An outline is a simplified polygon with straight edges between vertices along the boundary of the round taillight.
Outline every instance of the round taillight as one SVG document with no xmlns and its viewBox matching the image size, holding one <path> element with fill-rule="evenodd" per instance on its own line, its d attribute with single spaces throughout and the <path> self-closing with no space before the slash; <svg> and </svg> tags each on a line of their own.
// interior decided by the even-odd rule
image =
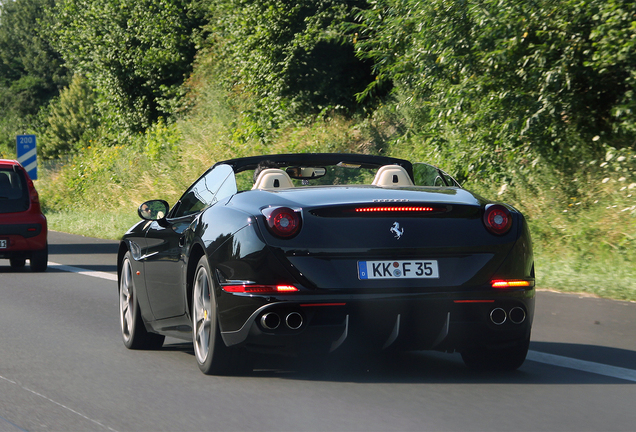
<svg viewBox="0 0 636 432">
<path fill-rule="evenodd" d="M 295 235 L 299 232 L 301 224 L 301 219 L 298 212 L 288 207 L 272 207 L 261 210 L 265 216 L 267 221 L 267 226 L 274 235 L 284 238 L 289 238 Z"/>
<path fill-rule="evenodd" d="M 484 214 L 483 221 L 487 229 L 491 232 L 497 235 L 504 235 L 509 231 L 512 225 L 512 217 L 509 210 L 501 205 L 496 204 L 487 206 Z"/>
</svg>

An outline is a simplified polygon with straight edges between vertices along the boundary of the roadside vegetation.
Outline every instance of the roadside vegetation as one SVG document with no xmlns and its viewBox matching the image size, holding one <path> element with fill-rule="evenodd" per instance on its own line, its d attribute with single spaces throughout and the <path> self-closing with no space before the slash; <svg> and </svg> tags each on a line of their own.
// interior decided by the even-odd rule
<svg viewBox="0 0 636 432">
<path fill-rule="evenodd" d="M 37 185 L 52 229 L 116 239 L 137 220 L 136 207 L 147 198 L 163 198 L 173 204 L 185 187 L 217 160 L 257 154 L 287 152 L 356 152 L 388 155 L 434 163 L 448 172 L 467 188 L 518 207 L 528 217 L 533 237 L 539 287 L 636 301 L 636 45 L 636 2 L 613 0 L 467 1 L 463 2 L 399 0 L 298 2 L 287 0 L 0 0 L 0 155 L 14 157 L 16 133 L 37 133 L 41 163 Z"/>
</svg>

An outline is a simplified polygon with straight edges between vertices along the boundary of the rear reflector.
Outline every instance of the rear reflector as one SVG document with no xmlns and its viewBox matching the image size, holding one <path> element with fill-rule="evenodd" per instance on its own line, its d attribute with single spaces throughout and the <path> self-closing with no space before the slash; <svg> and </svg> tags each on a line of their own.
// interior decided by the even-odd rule
<svg viewBox="0 0 636 432">
<path fill-rule="evenodd" d="M 491 284 L 493 288 L 509 288 L 524 287 L 528 287 L 532 284 L 528 281 L 522 280 L 492 280 Z"/>
<path fill-rule="evenodd" d="M 296 287 L 291 285 L 229 285 L 227 286 L 223 286 L 222 289 L 227 292 L 234 293 L 254 293 L 258 294 L 269 293 L 287 293 L 296 292 L 300 290 Z"/>
<path fill-rule="evenodd" d="M 344 306 L 347 304 L 343 302 L 344 303 L 316 303 L 300 304 L 301 307 L 307 307 L 326 306 Z"/>
<path fill-rule="evenodd" d="M 454 300 L 454 303 L 494 303 L 494 300 Z"/>
</svg>

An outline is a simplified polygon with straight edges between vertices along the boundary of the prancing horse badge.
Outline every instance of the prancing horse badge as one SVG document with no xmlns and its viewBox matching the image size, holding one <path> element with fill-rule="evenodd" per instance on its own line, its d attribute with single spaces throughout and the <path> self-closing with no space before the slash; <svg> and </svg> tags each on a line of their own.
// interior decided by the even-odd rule
<svg viewBox="0 0 636 432">
<path fill-rule="evenodd" d="M 394 222 L 391 228 L 390 227 L 390 232 L 392 232 L 395 236 L 396 239 L 400 239 L 404 232 L 404 228 L 400 229 L 400 226 L 398 222 Z"/>
</svg>

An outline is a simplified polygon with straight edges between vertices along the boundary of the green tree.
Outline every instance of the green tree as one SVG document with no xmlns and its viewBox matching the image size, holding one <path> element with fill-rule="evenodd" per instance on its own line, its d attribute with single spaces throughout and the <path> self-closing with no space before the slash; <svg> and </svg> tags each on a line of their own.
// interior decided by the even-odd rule
<svg viewBox="0 0 636 432">
<path fill-rule="evenodd" d="M 96 96 L 86 80 L 81 75 L 75 75 L 69 87 L 62 90 L 59 97 L 53 100 L 49 107 L 43 136 L 41 140 L 42 144 L 42 155 L 46 158 L 54 158 L 73 153 L 80 149 L 89 145 L 91 139 L 98 137 L 99 119 L 95 106 Z"/>
<path fill-rule="evenodd" d="M 373 60 L 378 80 L 370 83 L 362 97 L 380 83 L 387 81 L 395 85 L 394 95 L 408 108 L 405 122 L 412 131 L 451 140 L 463 139 L 475 150 L 472 155 L 490 154 L 511 161 L 529 163 L 528 154 L 541 155 L 562 170 L 573 167 L 581 160 L 595 158 L 604 153 L 603 144 L 609 143 L 618 147 L 634 145 L 634 72 L 636 64 L 636 2 L 624 0 L 538 0 L 532 1 L 474 0 L 456 1 L 376 0 L 370 9 L 359 11 L 356 48 L 358 56 Z"/>
<path fill-rule="evenodd" d="M 36 127 L 36 113 L 50 100 L 59 94 L 59 90 L 68 83 L 68 74 L 60 56 L 50 44 L 50 39 L 46 31 L 50 18 L 48 11 L 56 0 L 1 0 L 0 5 L 0 113 L 0 145 L 11 150 L 15 143 L 15 134 Z"/>
<path fill-rule="evenodd" d="M 179 97 L 182 84 L 190 72 L 197 45 L 197 40 L 203 21 L 203 8 L 197 0 L 59 0 L 56 9 L 56 22 L 52 29 L 55 36 L 55 46 L 62 54 L 70 69 L 86 77 L 101 97 L 98 102 L 102 114 L 116 126 L 132 131 L 144 130 L 159 118 L 173 113 L 175 100 Z"/>
<path fill-rule="evenodd" d="M 355 58 L 352 44 L 342 36 L 338 29 L 340 23 L 350 17 L 355 6 L 364 7 L 367 2 L 344 0 L 324 0 L 312 2 L 300 2 L 288 0 L 267 0 L 254 2 L 250 0 L 212 0 L 212 17 L 210 26 L 214 49 L 221 63 L 219 70 L 227 87 L 239 92 L 252 95 L 258 102 L 258 108 L 263 116 L 274 120 L 274 124 L 290 117 L 296 118 L 329 110 L 338 110 L 344 113 L 352 113 L 359 107 L 354 95 L 363 90 L 370 77 L 370 63 Z"/>
</svg>

